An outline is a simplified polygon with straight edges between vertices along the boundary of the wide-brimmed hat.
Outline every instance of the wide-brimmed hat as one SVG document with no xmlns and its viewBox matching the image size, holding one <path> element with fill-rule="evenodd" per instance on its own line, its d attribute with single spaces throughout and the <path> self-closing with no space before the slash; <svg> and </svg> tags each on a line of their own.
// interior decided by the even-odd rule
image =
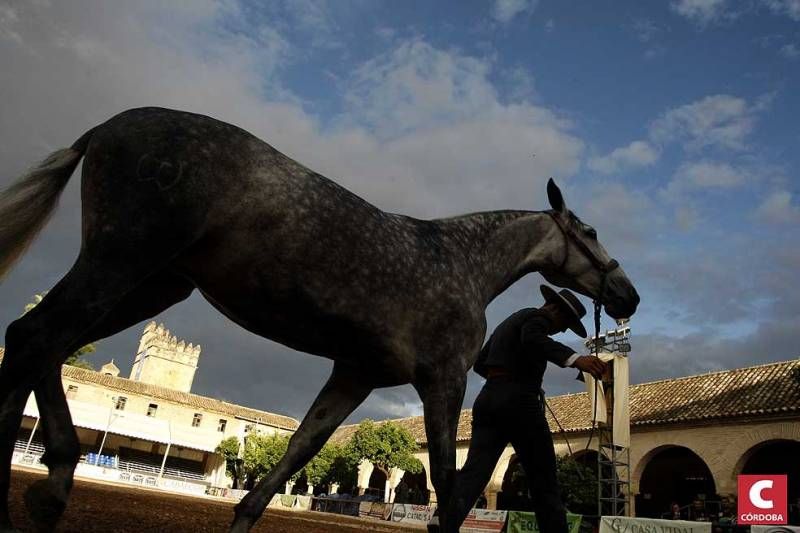
<svg viewBox="0 0 800 533">
<path fill-rule="evenodd" d="M 557 292 L 552 288 L 546 285 L 541 285 L 540 290 L 547 303 L 551 303 L 560 307 L 571 318 L 568 328 L 582 338 L 587 338 L 587 331 L 581 322 L 581 318 L 585 316 L 587 311 L 575 295 L 567 289 L 562 289 Z"/>
</svg>

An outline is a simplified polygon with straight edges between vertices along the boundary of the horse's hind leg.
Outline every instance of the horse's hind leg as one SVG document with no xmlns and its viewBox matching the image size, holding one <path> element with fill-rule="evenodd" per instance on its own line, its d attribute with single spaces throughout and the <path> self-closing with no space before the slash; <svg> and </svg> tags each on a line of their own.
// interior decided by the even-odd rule
<svg viewBox="0 0 800 533">
<path fill-rule="evenodd" d="M 284 484 L 289 477 L 301 468 L 319 452 L 332 433 L 339 425 L 369 394 L 374 388 L 363 375 L 353 373 L 335 365 L 331 376 L 315 400 L 298 429 L 291 437 L 287 451 L 275 467 L 242 500 L 235 508 L 235 518 L 230 531 L 234 533 L 246 533 L 261 515 L 278 488 Z"/>
<path fill-rule="evenodd" d="M 147 268 L 135 261 L 121 261 L 118 256 L 110 261 L 103 261 L 98 257 L 87 258 L 82 254 L 72 269 L 36 307 L 8 327 L 6 334 L 6 351 L 0 371 L 0 530 L 11 528 L 8 506 L 8 493 L 10 482 L 10 462 L 25 403 L 32 390 L 45 378 L 55 373 L 68 355 L 78 348 L 91 331 L 120 300 L 147 277 Z M 51 494 L 49 511 L 36 517 L 42 528 L 51 530 L 65 503 L 69 487 L 64 492 Z M 62 420 L 53 430 L 52 440 L 62 440 L 54 434 L 63 425 L 63 412 L 56 406 L 52 420 Z M 69 441 L 69 434 L 74 435 L 74 429 L 67 432 L 67 451 L 75 449 Z M 51 406 L 46 403 L 39 408 L 46 412 Z M 51 392 L 45 399 L 55 396 L 57 402 L 60 396 Z M 75 456 L 66 463 L 76 461 Z"/>
<path fill-rule="evenodd" d="M 47 479 L 37 481 L 26 491 L 25 498 L 29 513 L 41 523 L 48 524 L 57 521 L 73 482 L 74 468 L 79 458 L 80 448 L 64 394 L 60 369 L 48 374 L 34 389 L 41 414 L 42 430 L 46 450 L 42 462 L 49 466 L 49 475 Z M 78 342 L 79 346 L 113 335 L 137 323 L 152 317 L 188 297 L 194 289 L 194 285 L 181 276 L 170 272 L 163 272 L 150 277 L 128 294 L 82 339 Z"/>
<path fill-rule="evenodd" d="M 89 272 L 74 268 L 35 308 L 9 326 L 6 333 L 6 350 L 0 373 L 0 444 L 0 498 L 3 506 L 0 510 L 0 519 L 3 526 L 10 528 L 7 497 L 10 480 L 10 463 L 14 443 L 20 424 L 25 402 L 35 386 L 45 377 L 57 371 L 60 365 L 69 353 L 78 347 L 76 342 L 111 308 L 110 295 L 98 295 L 86 285 L 90 278 Z M 42 409 L 47 410 L 50 406 L 44 405 Z"/>
<path fill-rule="evenodd" d="M 54 524 L 63 512 L 72 483 L 74 469 L 80 454 L 79 442 L 71 418 L 62 387 L 60 364 L 57 369 L 51 371 L 36 385 L 35 392 L 37 405 L 40 411 L 42 435 L 44 435 L 45 451 L 41 461 L 48 466 L 48 478 L 34 482 L 25 493 L 25 502 L 29 510 L 36 508 L 36 512 L 30 512 L 38 528 L 46 529 L 48 524 Z"/>
</svg>

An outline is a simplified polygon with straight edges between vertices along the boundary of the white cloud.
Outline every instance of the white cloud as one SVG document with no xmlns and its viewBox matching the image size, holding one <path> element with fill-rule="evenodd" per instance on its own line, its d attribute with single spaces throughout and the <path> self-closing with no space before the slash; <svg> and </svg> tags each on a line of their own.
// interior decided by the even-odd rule
<svg viewBox="0 0 800 533">
<path fill-rule="evenodd" d="M 357 71 L 346 96 L 349 106 L 349 113 L 356 115 L 381 137 L 401 135 L 410 131 L 459 120 L 485 110 L 490 111 L 499 104 L 495 87 L 487 80 L 491 65 L 486 61 L 437 49 L 421 39 L 414 39 L 399 44 L 396 48 L 365 63 Z"/>
<path fill-rule="evenodd" d="M 800 55 L 800 48 L 794 43 L 789 43 L 782 46 L 779 50 L 779 54 L 786 58 L 791 59 L 797 59 Z"/>
<path fill-rule="evenodd" d="M 756 218 L 764 222 L 775 224 L 791 224 L 800 222 L 800 206 L 792 202 L 792 194 L 784 190 L 776 191 L 767 196 L 756 209 L 755 214 Z"/>
<path fill-rule="evenodd" d="M 645 50 L 644 55 L 645 59 L 652 60 L 663 55 L 667 52 L 667 48 L 663 46 L 657 45 L 658 46 L 653 46 Z"/>
<path fill-rule="evenodd" d="M 694 190 L 705 189 L 729 189 L 741 186 L 746 182 L 748 177 L 742 172 L 727 163 L 706 160 L 683 163 L 675 173 L 671 181 L 663 192 L 669 199 L 679 199 L 683 193 Z"/>
<path fill-rule="evenodd" d="M 678 172 L 679 178 L 684 179 L 688 185 L 694 188 L 728 188 L 735 187 L 742 184 L 745 180 L 745 176 L 728 164 L 709 161 L 701 161 L 686 164 L 681 166 Z"/>
<path fill-rule="evenodd" d="M 697 226 L 700 220 L 700 217 L 696 209 L 688 205 L 678 205 L 675 210 L 675 220 L 679 228 L 683 231 L 691 231 Z"/>
<path fill-rule="evenodd" d="M 633 141 L 629 145 L 617 148 L 608 154 L 590 159 L 588 165 L 591 170 L 608 174 L 653 164 L 658 159 L 663 148 L 669 144 L 679 142 L 685 150 L 695 153 L 705 149 L 718 149 L 738 151 L 746 151 L 748 138 L 754 128 L 758 114 L 767 110 L 774 98 L 774 92 L 760 96 L 751 106 L 745 99 L 723 94 L 709 96 L 688 104 L 669 109 L 651 123 L 648 129 L 648 139 Z"/>
<path fill-rule="evenodd" d="M 715 147 L 741 151 L 746 148 L 746 139 L 753 130 L 757 112 L 765 109 L 765 105 L 748 106 L 745 99 L 723 94 L 706 97 L 698 101 L 668 110 L 651 124 L 649 130 L 650 139 L 658 143 L 664 143 L 672 141 L 682 141 L 685 149 L 694 150 L 706 147 Z"/>
<path fill-rule="evenodd" d="M 535 9 L 538 3 L 538 0 L 495 0 L 492 10 L 492 15 L 494 19 L 501 23 L 508 23 L 516 16 L 521 13 L 526 11 L 531 12 Z"/>
<path fill-rule="evenodd" d="M 503 80 L 508 84 L 507 99 L 513 101 L 529 101 L 534 100 L 537 96 L 535 87 L 536 83 L 535 78 L 528 69 L 521 67 L 510 68 L 502 72 Z"/>
<path fill-rule="evenodd" d="M 374 30 L 374 31 L 377 36 L 382 39 L 388 41 L 392 40 L 398 33 L 395 28 L 387 27 L 380 27 Z"/>
<path fill-rule="evenodd" d="M 22 42 L 21 36 L 13 29 L 18 22 L 18 13 L 11 5 L 0 5 L 0 39 L 3 39 L 13 41 L 19 46 Z"/>
<path fill-rule="evenodd" d="M 800 0 L 763 0 L 759 3 L 733 2 L 726 0 L 676 0 L 671 3 L 672 10 L 688 19 L 702 28 L 711 24 L 728 22 L 736 19 L 746 13 L 751 12 L 754 7 L 764 6 L 774 14 L 788 17 L 795 21 L 800 21 Z"/>
<path fill-rule="evenodd" d="M 640 252 L 642 246 L 650 242 L 655 234 L 664 230 L 664 219 L 660 215 L 655 204 L 648 194 L 637 188 L 612 180 L 592 179 L 590 182 L 569 190 L 570 208 L 580 215 L 581 219 L 594 226 L 598 232 L 600 239 L 608 250 L 623 257 L 632 256 Z"/>
<path fill-rule="evenodd" d="M 800 21 L 800 0 L 765 0 L 766 5 L 775 13 L 785 15 L 796 21 Z"/>
<path fill-rule="evenodd" d="M 636 34 L 640 42 L 647 43 L 651 41 L 664 30 L 650 19 L 642 18 L 638 18 L 633 21 L 632 28 Z"/>
<path fill-rule="evenodd" d="M 441 50 L 419 40 L 400 42 L 393 51 L 368 61 L 340 86 L 347 93 L 348 113 L 327 128 L 303 109 L 301 100 L 281 82 L 283 69 L 302 53 L 280 26 L 265 25 L 246 32 L 227 32 L 219 21 L 248 17 L 233 4 L 198 0 L 184 3 L 142 2 L 111 3 L 89 0 L 68 3 L 24 2 L 0 13 L 0 68 L 3 72 L 0 99 L 4 102 L 0 120 L 0 187 L 51 150 L 69 145 L 89 128 L 130 107 L 154 105 L 202 113 L 238 125 L 385 209 L 429 218 L 474 210 L 507 208 L 538 209 L 547 207 L 544 183 L 551 174 L 562 182 L 578 171 L 583 145 L 566 119 L 544 107 L 522 100 L 503 104 L 489 79 L 492 61 Z M 302 413 L 329 369 L 329 362 L 305 357 L 232 327 L 197 296 L 165 314 L 169 322 L 182 324 L 181 335 L 207 348 L 198 382 L 231 395 L 233 400 L 265 408 Z M 69 267 L 80 244 L 80 180 L 73 177 L 53 221 L 5 283 L 0 320 L 8 324 L 31 295 L 51 286 Z M 105 354 L 132 353 L 139 331 L 131 330 L 102 342 Z M 232 352 L 232 346 L 247 373 L 224 364 L 214 354 Z M 307 23 L 323 23 L 310 12 Z"/>
<path fill-rule="evenodd" d="M 303 26 L 315 31 L 327 33 L 335 28 L 331 15 L 328 11 L 325 3 L 313 0 L 292 0 L 285 5 L 294 13 L 298 20 Z"/>
<path fill-rule="evenodd" d="M 522 101 L 503 103 L 489 80 L 491 65 L 489 61 L 438 49 L 419 39 L 412 39 L 365 63 L 357 70 L 346 93 L 347 114 L 340 119 L 338 131 L 324 145 L 305 144 L 308 159 L 342 180 L 383 207 L 423 216 L 475 209 L 501 207 L 533 208 L 533 194 L 543 190 L 547 177 L 567 178 L 577 171 L 584 143 L 570 133 L 570 123 L 547 109 Z M 529 88 L 530 76 L 520 80 L 522 90 Z M 530 198 L 519 195 L 520 191 L 532 191 Z"/>
<path fill-rule="evenodd" d="M 671 8 L 676 12 L 681 15 L 700 25 L 705 25 L 718 19 L 723 15 L 726 2 L 726 0 L 677 0 L 671 4 Z"/>
<path fill-rule="evenodd" d="M 591 170 L 605 174 L 620 172 L 652 165 L 659 158 L 659 151 L 649 143 L 645 141 L 637 140 L 624 147 L 617 148 L 610 153 L 604 156 L 596 157 L 591 158 L 588 162 L 588 166 Z"/>
</svg>

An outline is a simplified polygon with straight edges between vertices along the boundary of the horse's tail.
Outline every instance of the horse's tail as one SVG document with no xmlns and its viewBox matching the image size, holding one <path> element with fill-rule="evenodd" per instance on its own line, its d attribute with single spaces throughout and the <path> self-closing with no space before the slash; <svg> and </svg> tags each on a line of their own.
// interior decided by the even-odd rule
<svg viewBox="0 0 800 533">
<path fill-rule="evenodd" d="M 59 150 L 53 153 L 7 188 L 0 192 L 0 280 L 2 280 L 14 264 L 22 255 L 48 221 L 58 203 L 58 199 L 86 150 L 94 128 L 86 133 L 69 148 Z"/>
</svg>

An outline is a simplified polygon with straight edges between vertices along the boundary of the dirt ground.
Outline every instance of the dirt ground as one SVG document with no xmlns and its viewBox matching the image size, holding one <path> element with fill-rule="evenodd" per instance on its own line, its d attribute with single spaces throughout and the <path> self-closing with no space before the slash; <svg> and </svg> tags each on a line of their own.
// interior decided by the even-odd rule
<svg viewBox="0 0 800 533">
<path fill-rule="evenodd" d="M 111 532 L 117 533 L 176 532 L 206 533 L 226 531 L 233 516 L 233 503 L 217 500 L 172 494 L 153 490 L 141 489 L 76 480 L 69 505 L 57 529 L 60 533 L 88 533 Z M 425 530 L 403 527 L 390 523 L 315 512 L 298 512 L 268 509 L 252 531 L 260 533 L 418 533 Z M 23 531 L 31 531 L 32 524 L 27 517 L 23 502 L 23 494 L 26 488 L 44 474 L 13 470 L 10 500 L 12 516 L 15 526 Z"/>
</svg>

